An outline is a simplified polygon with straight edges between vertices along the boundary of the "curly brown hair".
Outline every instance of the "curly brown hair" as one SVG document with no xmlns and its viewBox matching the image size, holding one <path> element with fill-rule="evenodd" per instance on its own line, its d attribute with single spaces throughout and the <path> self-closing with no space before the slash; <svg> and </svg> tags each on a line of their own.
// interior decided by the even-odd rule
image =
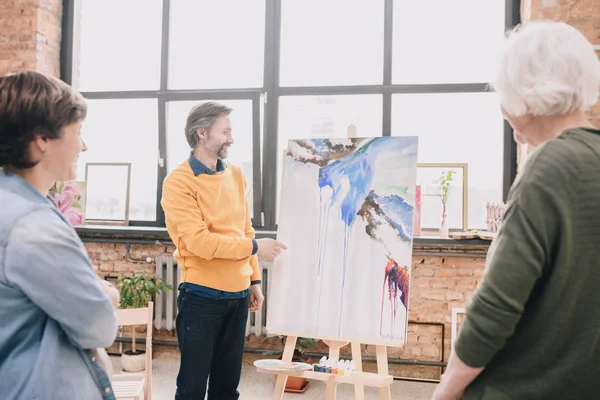
<svg viewBox="0 0 600 400">
<path fill-rule="evenodd" d="M 39 134 L 51 140 L 60 138 L 64 127 L 84 120 L 87 113 L 87 106 L 83 96 L 61 80 L 45 74 L 33 71 L 26 71 L 6 75 L 0 78 L 0 167 L 8 166 L 19 169 L 31 168 L 38 163 L 29 159 L 29 151 L 30 144 Z"/>
</svg>

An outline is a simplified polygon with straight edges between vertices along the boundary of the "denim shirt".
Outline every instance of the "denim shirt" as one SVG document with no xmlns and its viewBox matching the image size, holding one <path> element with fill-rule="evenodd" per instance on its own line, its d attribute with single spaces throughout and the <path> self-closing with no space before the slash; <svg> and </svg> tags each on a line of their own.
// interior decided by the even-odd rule
<svg viewBox="0 0 600 400">
<path fill-rule="evenodd" d="M 93 266 L 82 243 L 74 229 L 51 202 L 19 176 L 0 169 L 0 397 L 4 400 L 51 400 L 66 399 L 97 400 L 114 398 L 108 377 L 95 361 L 90 349 L 109 347 L 114 341 L 117 331 L 117 318 L 109 298 L 102 290 L 93 271 Z"/>
<path fill-rule="evenodd" d="M 179 285 L 179 290 L 185 289 L 196 295 L 207 298 L 218 300 L 242 299 L 250 294 L 251 289 L 249 288 L 239 292 L 227 292 L 218 290 L 200 285 L 184 282 Z M 222 160 L 218 158 L 216 165 L 216 171 L 213 171 L 195 157 L 192 152 L 188 160 L 190 166 L 195 176 L 205 173 L 211 175 L 224 170 L 228 165 Z M 252 239 L 253 246 L 252 255 L 256 254 L 258 250 L 258 244 L 256 240 Z M 251 285 L 260 284 L 261 280 L 251 281 Z"/>
</svg>

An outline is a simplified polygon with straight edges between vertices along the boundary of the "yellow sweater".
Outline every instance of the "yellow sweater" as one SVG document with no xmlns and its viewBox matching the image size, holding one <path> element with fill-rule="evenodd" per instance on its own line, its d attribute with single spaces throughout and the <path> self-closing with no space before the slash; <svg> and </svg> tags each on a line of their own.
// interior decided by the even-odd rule
<svg viewBox="0 0 600 400">
<path fill-rule="evenodd" d="M 182 282 L 187 282 L 229 292 L 237 292 L 247 289 L 252 281 L 261 279 L 257 256 L 252 254 L 255 233 L 251 223 L 246 195 L 246 182 L 240 168 L 228 163 L 227 168 L 215 174 L 200 174 L 196 177 L 187 160 L 169 174 L 164 181 L 161 204 L 165 213 L 167 230 L 176 247 L 175 256 L 182 271 Z M 249 264 L 252 270 L 251 275 L 243 272 Z"/>
</svg>

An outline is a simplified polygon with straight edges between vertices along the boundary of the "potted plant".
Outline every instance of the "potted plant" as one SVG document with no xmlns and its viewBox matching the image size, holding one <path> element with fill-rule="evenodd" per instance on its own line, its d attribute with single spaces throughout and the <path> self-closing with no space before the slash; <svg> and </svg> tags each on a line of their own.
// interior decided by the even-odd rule
<svg viewBox="0 0 600 400">
<path fill-rule="evenodd" d="M 451 186 L 455 172 L 456 171 L 449 170 L 443 172 L 440 177 L 434 181 L 434 184 L 437 185 L 440 192 L 439 194 L 442 204 L 442 218 L 440 227 L 439 236 L 444 237 L 448 237 L 449 231 L 447 221 L 447 202 L 449 197 Z"/>
<path fill-rule="evenodd" d="M 312 348 L 317 344 L 317 340 L 308 338 L 298 337 L 292 360 L 293 362 L 303 362 L 311 365 L 313 362 L 312 358 L 307 355 L 308 350 Z M 302 377 L 288 376 L 285 389 L 286 392 L 301 393 L 307 389 L 308 385 L 308 381 Z"/>
<path fill-rule="evenodd" d="M 317 340 L 308 338 L 299 337 L 297 340 L 292 359 L 293 362 L 303 362 L 311 365 L 313 362 L 312 358 L 306 354 L 310 348 L 312 348 L 317 345 Z M 285 388 L 285 392 L 302 393 L 308 388 L 308 381 L 302 377 L 288 376 Z M 273 351 L 266 351 L 261 354 L 267 356 L 271 356 L 277 353 Z M 279 355 L 277 359 L 281 359 L 283 355 Z"/>
<path fill-rule="evenodd" d="M 173 289 L 173 287 L 160 278 L 143 272 L 136 272 L 130 276 L 120 276 L 117 280 L 116 284 L 120 291 L 120 308 L 124 309 L 128 308 L 133 309 L 147 307 L 150 299 L 156 294 L 160 292 L 166 292 Z M 129 372 L 142 372 L 145 368 L 145 351 L 136 348 L 136 333 L 135 326 L 132 326 L 132 348 L 122 353 L 122 366 L 124 371 Z"/>
</svg>

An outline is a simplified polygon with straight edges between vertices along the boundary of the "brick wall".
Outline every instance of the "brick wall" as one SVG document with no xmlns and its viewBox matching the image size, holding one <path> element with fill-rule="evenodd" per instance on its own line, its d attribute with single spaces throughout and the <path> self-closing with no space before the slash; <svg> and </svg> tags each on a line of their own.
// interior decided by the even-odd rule
<svg viewBox="0 0 600 400">
<path fill-rule="evenodd" d="M 523 0 L 521 9 L 522 21 L 525 23 L 532 20 L 545 19 L 549 20 L 566 22 L 583 33 L 592 44 L 600 46 L 600 5 L 598 0 Z M 600 128 L 600 100 L 590 112 L 590 116 L 593 123 Z M 600 56 L 600 49 L 595 52 Z"/>
<path fill-rule="evenodd" d="M 0 75 L 28 69 L 48 73 L 56 76 L 60 76 L 60 51 L 62 4 L 62 0 L 0 0 Z"/>
<path fill-rule="evenodd" d="M 444 361 L 447 361 L 450 351 L 451 311 L 453 307 L 464 307 L 472 294 L 482 276 L 485 258 L 485 247 L 474 247 L 470 248 L 453 246 L 452 250 L 445 248 L 429 249 L 415 248 L 415 253 L 422 254 L 425 249 L 433 255 L 414 255 L 409 310 L 409 320 L 416 323 L 409 325 L 406 347 L 400 348 L 388 348 L 389 358 L 415 359 L 427 361 L 440 361 L 442 352 L 442 329 L 444 337 Z M 128 246 L 124 244 L 85 242 L 86 247 L 93 262 L 99 266 L 99 273 L 103 276 L 114 276 L 138 270 L 150 273 L 155 273 L 154 257 L 173 253 L 174 247 L 165 245 L 130 245 L 129 250 L 129 257 L 140 260 L 150 257 L 152 262 L 128 260 Z M 405 366 L 392 364 L 389 371 L 397 376 L 406 376 L 430 379 L 438 379 L 441 371 L 439 367 L 422 366 Z M 247 347 L 282 350 L 283 346 L 282 340 L 249 337 Z M 375 357 L 375 346 L 363 346 L 363 356 L 368 357 Z M 456 255 L 444 256 L 435 255 L 435 251 L 456 252 Z M 313 350 L 317 352 L 327 352 L 325 345 L 320 344 Z M 173 335 L 159 335 L 161 340 L 176 340 Z M 375 369 L 375 364 L 366 364 L 365 369 Z M 349 346 L 341 352 L 349 357 Z M 428 323 L 443 324 L 443 326 L 426 324 Z"/>
<path fill-rule="evenodd" d="M 600 45 L 600 5 L 598 0 L 522 0 L 521 5 L 521 19 L 523 23 L 533 20 L 545 19 L 549 20 L 566 22 L 582 32 L 593 45 Z M 600 100 L 589 112 L 590 119 L 594 125 L 600 128 Z M 519 166 L 522 166 L 526 158 L 527 150 L 525 146 L 520 149 L 521 156 L 519 162 Z M 600 58 L 600 49 L 595 51 Z"/>
</svg>

